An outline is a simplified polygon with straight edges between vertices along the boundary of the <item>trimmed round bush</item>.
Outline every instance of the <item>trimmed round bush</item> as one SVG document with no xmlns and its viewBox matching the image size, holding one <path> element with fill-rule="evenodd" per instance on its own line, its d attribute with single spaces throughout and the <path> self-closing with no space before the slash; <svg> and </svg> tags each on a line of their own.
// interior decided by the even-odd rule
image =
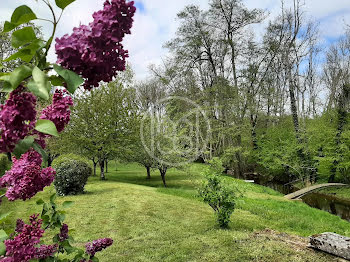
<svg viewBox="0 0 350 262">
<path fill-rule="evenodd" d="M 67 155 L 62 155 L 54 160 L 52 164 L 53 167 L 56 171 L 56 176 L 54 181 L 54 185 L 56 189 L 58 195 L 64 196 L 69 195 L 75 195 L 80 194 L 84 192 L 84 187 L 88 179 L 92 172 L 92 168 L 90 166 L 88 161 L 81 157 L 73 154 L 65 154 Z"/>
<path fill-rule="evenodd" d="M 0 154 L 0 177 L 4 175 L 6 171 L 10 169 L 12 164 L 8 159 L 8 156 L 5 154 Z"/>
</svg>

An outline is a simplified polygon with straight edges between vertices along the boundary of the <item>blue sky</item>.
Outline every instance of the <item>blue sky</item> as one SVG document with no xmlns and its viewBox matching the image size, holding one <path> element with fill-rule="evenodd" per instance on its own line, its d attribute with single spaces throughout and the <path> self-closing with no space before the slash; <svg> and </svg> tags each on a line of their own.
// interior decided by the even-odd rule
<svg viewBox="0 0 350 262">
<path fill-rule="evenodd" d="M 160 64 L 167 54 L 167 50 L 162 48 L 163 44 L 168 40 L 174 37 L 178 23 L 176 20 L 176 14 L 183 9 L 184 5 L 195 4 L 204 8 L 208 8 L 208 0 L 138 0 L 134 3 L 138 9 L 136 16 L 132 34 L 125 39 L 125 47 L 129 50 L 130 56 L 129 60 L 135 72 L 138 79 L 142 79 L 148 76 L 148 68 L 150 64 Z M 350 24 L 350 0 L 305 0 L 305 8 L 307 15 L 320 24 L 320 36 L 325 45 L 333 42 L 344 33 L 345 24 Z M 74 26 L 79 26 L 80 23 L 85 24 L 89 23 L 92 19 L 92 13 L 102 8 L 104 0 L 76 0 L 72 5 L 68 7 L 64 14 L 56 36 L 61 36 L 70 32 Z M 48 10 L 42 3 L 31 0 L 0 0 L 0 20 L 8 20 L 16 7 L 23 4 L 30 6 L 40 17 L 46 18 L 50 18 Z M 261 8 L 266 10 L 271 14 L 266 20 L 265 25 L 257 27 L 255 31 L 263 33 L 263 29 L 267 22 L 275 17 L 280 12 L 280 0 L 243 0 L 247 7 L 252 8 Z M 52 29 L 50 23 L 39 23 L 43 28 L 46 36 Z M 50 60 L 55 62 L 55 55 L 53 50 L 50 51 Z M 287 6 L 291 4 L 293 0 L 285 0 Z"/>
</svg>

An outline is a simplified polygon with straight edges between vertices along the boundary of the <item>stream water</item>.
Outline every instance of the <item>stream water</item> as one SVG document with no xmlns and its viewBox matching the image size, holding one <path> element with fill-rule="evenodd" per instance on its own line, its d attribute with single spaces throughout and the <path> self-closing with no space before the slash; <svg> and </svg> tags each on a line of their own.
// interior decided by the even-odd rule
<svg viewBox="0 0 350 262">
<path fill-rule="evenodd" d="M 302 201 L 311 207 L 326 211 L 341 218 L 350 222 L 350 201 L 337 198 L 336 196 L 314 192 L 312 192 L 302 197 Z M 297 191 L 298 189 L 291 186 L 285 186 L 282 184 L 275 182 L 268 182 L 264 183 L 257 183 L 269 187 L 279 192 L 284 194 L 288 194 Z"/>
</svg>

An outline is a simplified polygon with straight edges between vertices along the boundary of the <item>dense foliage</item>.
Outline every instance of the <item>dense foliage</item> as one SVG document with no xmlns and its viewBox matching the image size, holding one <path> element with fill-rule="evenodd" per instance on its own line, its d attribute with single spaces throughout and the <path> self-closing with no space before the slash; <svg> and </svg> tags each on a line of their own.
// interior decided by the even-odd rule
<svg viewBox="0 0 350 262">
<path fill-rule="evenodd" d="M 11 162 L 9 160 L 7 155 L 5 154 L 0 154 L 0 177 L 4 175 L 6 171 L 10 169 L 11 167 Z"/>
<path fill-rule="evenodd" d="M 244 177 L 251 173 L 257 173 L 269 179 L 274 179 L 286 182 L 299 181 L 305 183 L 313 183 L 317 181 L 339 181 L 348 182 L 350 176 L 347 153 L 348 143 L 347 135 L 350 94 L 349 90 L 350 76 L 349 52 L 350 48 L 350 32 L 347 26 L 342 36 L 327 47 L 323 47 L 319 32 L 320 28 L 309 18 L 302 1 L 295 0 L 282 5 L 280 13 L 270 18 L 264 30 L 260 31 L 255 30 L 254 24 L 261 24 L 269 17 L 263 9 L 247 8 L 241 0 L 209 0 L 209 7 L 204 9 L 194 5 L 188 5 L 178 14 L 179 26 L 175 37 L 165 44 L 171 54 L 161 66 L 152 66 L 153 77 L 141 84 L 140 93 L 140 107 L 145 110 L 157 106 L 157 102 L 166 96 L 189 97 L 202 107 L 208 117 L 208 121 L 199 122 L 198 130 L 204 130 L 209 121 L 211 134 L 205 149 L 201 153 L 201 158 L 207 161 L 215 157 L 221 158 L 227 170 L 231 171 L 236 177 Z M 189 109 L 179 102 L 174 102 L 170 107 L 162 108 L 162 115 L 173 120 L 186 115 Z M 196 119 L 188 119 L 195 126 Z"/>
<path fill-rule="evenodd" d="M 92 173 L 92 170 L 87 161 L 80 157 L 72 154 L 66 154 L 68 155 L 63 155 L 54 160 L 52 164 L 53 168 L 56 170 L 56 174 L 54 182 L 54 185 L 57 193 L 62 196 L 71 195 L 75 195 L 80 194 L 84 192 L 84 186 L 86 185 L 88 178 Z"/>
</svg>

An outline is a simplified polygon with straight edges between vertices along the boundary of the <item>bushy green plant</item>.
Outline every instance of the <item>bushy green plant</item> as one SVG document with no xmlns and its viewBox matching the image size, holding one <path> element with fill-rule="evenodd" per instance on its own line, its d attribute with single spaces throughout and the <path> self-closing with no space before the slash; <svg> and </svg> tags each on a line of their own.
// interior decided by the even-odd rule
<svg viewBox="0 0 350 262">
<path fill-rule="evenodd" d="M 204 202 L 208 203 L 210 207 L 214 210 L 217 219 L 218 225 L 222 228 L 227 228 L 230 221 L 231 214 L 234 212 L 236 195 L 234 191 L 224 186 L 222 180 L 220 176 L 222 173 L 223 169 L 221 160 L 215 158 L 209 162 L 210 167 L 208 169 L 205 174 L 206 180 L 203 184 L 199 190 L 199 194 L 203 199 Z"/>
<path fill-rule="evenodd" d="M 63 155 L 53 161 L 53 166 L 56 170 L 56 175 L 54 183 L 57 193 L 62 196 L 67 195 L 74 195 L 79 194 L 84 192 L 84 187 L 88 179 L 92 172 L 92 169 L 87 161 L 79 156 L 71 154 Z"/>
<path fill-rule="evenodd" d="M 6 171 L 10 169 L 11 167 L 11 163 L 8 158 L 6 154 L 0 154 L 0 177 L 4 175 Z"/>
</svg>

